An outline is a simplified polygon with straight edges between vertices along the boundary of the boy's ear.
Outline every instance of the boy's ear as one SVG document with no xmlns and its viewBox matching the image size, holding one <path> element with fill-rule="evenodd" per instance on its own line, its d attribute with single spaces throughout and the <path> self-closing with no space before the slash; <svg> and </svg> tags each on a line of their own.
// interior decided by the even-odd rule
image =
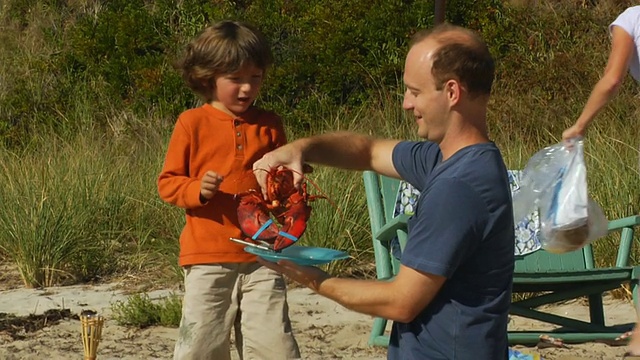
<svg viewBox="0 0 640 360">
<path fill-rule="evenodd" d="M 213 79 L 207 79 L 202 81 L 202 86 L 205 88 L 213 90 L 215 87 L 215 80 Z"/>
<path fill-rule="evenodd" d="M 215 80 L 213 79 L 206 79 L 201 82 L 202 87 L 212 94 L 215 90 Z"/>
</svg>

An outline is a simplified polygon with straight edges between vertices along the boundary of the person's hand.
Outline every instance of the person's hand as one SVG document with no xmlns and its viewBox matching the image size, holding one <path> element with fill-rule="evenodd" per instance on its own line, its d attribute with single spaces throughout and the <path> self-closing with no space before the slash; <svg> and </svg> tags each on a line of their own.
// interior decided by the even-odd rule
<svg viewBox="0 0 640 360">
<path fill-rule="evenodd" d="M 207 171 L 203 177 L 201 181 L 200 194 L 200 199 L 201 203 L 205 203 L 213 197 L 218 190 L 220 184 L 223 180 L 222 176 L 213 171 Z"/>
<path fill-rule="evenodd" d="M 330 278 L 330 275 L 323 271 L 315 267 L 309 266 L 301 266 L 287 260 L 281 260 L 276 263 L 268 261 L 258 257 L 257 261 L 264 266 L 283 274 L 292 280 L 301 284 L 317 292 L 319 291 L 320 286 L 324 280 Z"/>
<path fill-rule="evenodd" d="M 574 125 L 566 129 L 562 134 L 562 140 L 566 143 L 568 143 L 570 139 L 584 137 L 586 130 L 584 127 L 577 125 L 579 124 L 574 124 Z"/>
<path fill-rule="evenodd" d="M 302 151 L 295 143 L 290 143 L 274 150 L 266 154 L 260 159 L 253 164 L 253 171 L 266 199 L 266 180 L 268 172 L 274 169 L 277 169 L 284 166 L 290 169 L 294 172 L 294 183 L 297 187 L 302 182 L 304 170 L 309 170 L 309 165 L 305 166 Z"/>
</svg>

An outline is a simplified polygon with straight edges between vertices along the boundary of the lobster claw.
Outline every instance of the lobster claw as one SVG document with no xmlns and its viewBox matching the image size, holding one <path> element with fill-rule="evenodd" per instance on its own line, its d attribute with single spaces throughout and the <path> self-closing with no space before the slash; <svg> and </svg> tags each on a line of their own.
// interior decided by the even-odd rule
<svg viewBox="0 0 640 360">
<path fill-rule="evenodd" d="M 287 233 L 285 233 L 281 231 L 275 241 L 273 245 L 273 250 L 277 252 L 279 252 L 288 247 L 294 245 L 298 238 L 291 235 Z"/>
<path fill-rule="evenodd" d="M 307 203 L 307 198 L 306 194 L 300 193 L 294 193 L 289 199 L 286 205 L 286 211 L 279 216 L 278 219 L 283 225 L 278 234 L 275 240 L 273 248 L 276 251 L 280 251 L 290 246 L 294 245 L 297 240 L 304 234 L 311 211 L 311 207 Z"/>
<path fill-rule="evenodd" d="M 269 215 L 268 210 L 261 197 L 255 191 L 251 191 L 241 195 L 237 211 L 240 228 L 245 235 L 249 236 L 253 240 L 272 240 L 278 236 L 278 228 Z"/>
</svg>

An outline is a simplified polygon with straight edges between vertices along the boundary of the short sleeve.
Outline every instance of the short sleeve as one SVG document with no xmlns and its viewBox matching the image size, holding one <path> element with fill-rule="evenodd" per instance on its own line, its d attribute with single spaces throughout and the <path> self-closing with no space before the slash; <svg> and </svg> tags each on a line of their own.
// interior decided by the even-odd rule
<svg viewBox="0 0 640 360">
<path fill-rule="evenodd" d="M 409 223 L 409 238 L 401 260 L 402 264 L 411 268 L 424 272 L 447 277 L 451 277 L 458 268 L 478 247 L 483 238 L 489 212 L 485 204 L 480 197 L 469 185 L 462 181 L 454 178 L 444 178 L 437 181 L 421 196 L 418 205 L 419 209 Z"/>
<path fill-rule="evenodd" d="M 622 28 L 631 36 L 635 39 L 636 35 L 636 27 L 637 29 L 640 13 L 640 6 L 636 6 L 628 8 L 624 11 L 616 18 L 614 22 L 609 25 L 609 30 L 611 33 L 613 26 L 618 26 Z"/>
<path fill-rule="evenodd" d="M 640 81 L 640 61 L 638 55 L 640 43 L 640 5 L 628 8 L 618 16 L 614 22 L 610 24 L 609 28 L 610 34 L 613 30 L 613 27 L 616 26 L 621 28 L 630 35 L 633 40 L 635 45 L 635 49 L 630 60 L 629 69 L 630 74 L 636 81 Z"/>
<path fill-rule="evenodd" d="M 397 144 L 394 149 L 392 155 L 392 159 L 394 167 L 402 179 L 409 183 L 419 191 L 424 189 L 433 169 L 440 160 L 440 151 L 438 145 L 432 142 L 425 141 L 421 142 L 408 141 L 404 141 Z"/>
</svg>

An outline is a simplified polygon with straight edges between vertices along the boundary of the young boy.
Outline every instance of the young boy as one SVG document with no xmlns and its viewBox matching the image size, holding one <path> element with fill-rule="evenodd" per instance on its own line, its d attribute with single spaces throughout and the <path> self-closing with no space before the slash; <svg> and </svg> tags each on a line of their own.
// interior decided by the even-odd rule
<svg viewBox="0 0 640 360">
<path fill-rule="evenodd" d="M 276 114 L 252 106 L 258 94 L 267 68 L 272 64 L 272 54 L 264 37 L 250 25 L 231 21 L 222 21 L 206 29 L 188 45 L 184 56 L 177 65 L 187 85 L 206 101 L 203 106 L 185 111 L 179 116 L 169 144 L 164 165 L 158 181 L 159 194 L 164 201 L 186 209 L 186 224 L 181 234 L 179 262 L 185 273 L 185 290 L 179 335 L 174 352 L 174 359 L 230 359 L 230 331 L 235 327 L 235 344 L 241 359 L 300 359 L 299 350 L 291 329 L 284 281 L 281 275 L 257 263 L 256 257 L 243 251 L 243 246 L 229 241 L 230 237 L 241 237 L 234 195 L 260 186 L 252 172 L 252 164 L 266 153 L 284 144 L 286 140 L 281 120 Z"/>
</svg>

